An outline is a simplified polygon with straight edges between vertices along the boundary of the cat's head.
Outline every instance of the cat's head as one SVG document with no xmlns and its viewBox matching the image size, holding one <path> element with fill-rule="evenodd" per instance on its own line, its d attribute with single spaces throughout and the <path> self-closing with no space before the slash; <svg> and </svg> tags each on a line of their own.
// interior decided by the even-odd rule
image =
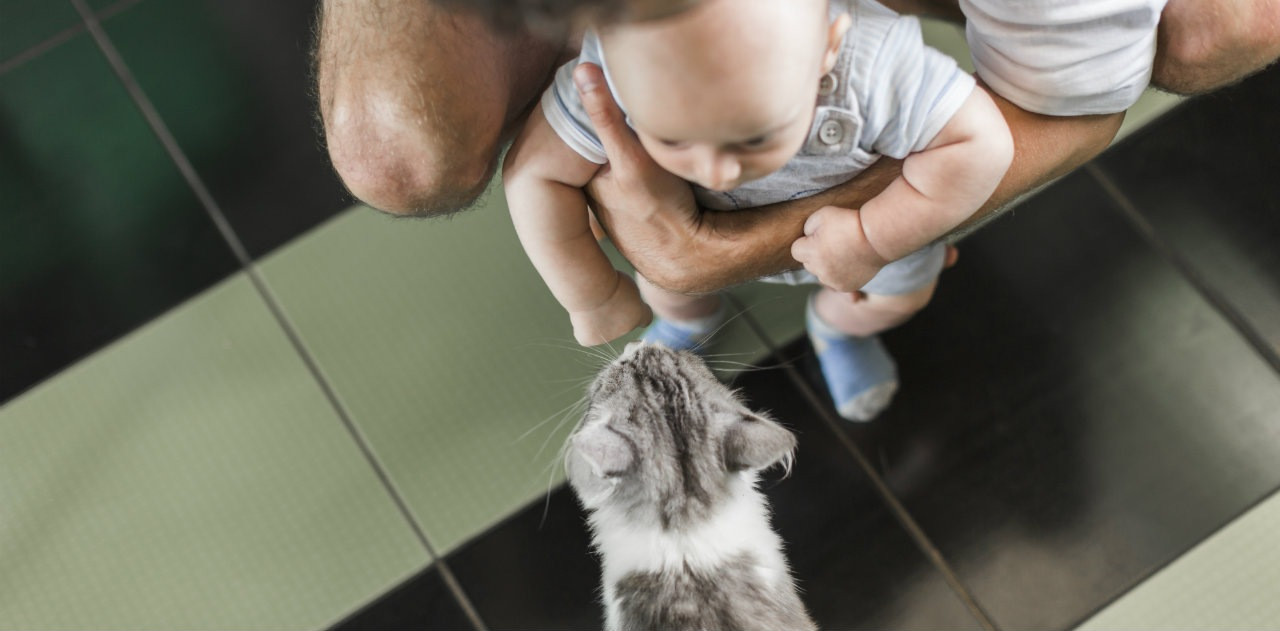
<svg viewBox="0 0 1280 631">
<path fill-rule="evenodd" d="M 678 527 L 705 516 L 730 496 L 733 479 L 781 463 L 789 468 L 796 441 L 792 433 L 765 416 L 747 409 L 731 389 L 720 383 L 699 357 L 660 346 L 634 343 L 600 372 L 587 391 L 589 404 L 582 423 L 570 438 L 565 458 L 569 482 L 588 511 L 604 508 L 623 511 L 636 519 L 655 519 L 663 527 Z"/>
</svg>

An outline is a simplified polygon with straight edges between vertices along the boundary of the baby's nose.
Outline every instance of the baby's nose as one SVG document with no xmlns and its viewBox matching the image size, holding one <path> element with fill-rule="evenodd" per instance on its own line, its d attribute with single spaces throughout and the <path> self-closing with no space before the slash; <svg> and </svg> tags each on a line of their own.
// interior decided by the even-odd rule
<svg viewBox="0 0 1280 631">
<path fill-rule="evenodd" d="M 731 156 L 716 156 L 709 163 L 707 169 L 707 176 L 705 180 L 707 187 L 713 190 L 723 191 L 728 189 L 737 179 L 741 172 L 741 167 L 738 161 Z"/>
</svg>

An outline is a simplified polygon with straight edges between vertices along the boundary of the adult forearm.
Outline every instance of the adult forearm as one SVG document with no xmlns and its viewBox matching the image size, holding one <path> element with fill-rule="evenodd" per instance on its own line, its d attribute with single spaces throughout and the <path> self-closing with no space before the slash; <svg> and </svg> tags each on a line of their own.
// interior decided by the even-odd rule
<svg viewBox="0 0 1280 631">
<path fill-rule="evenodd" d="M 671 290 L 689 293 L 708 292 L 800 267 L 790 253 L 791 244 L 802 235 L 805 220 L 821 207 L 832 205 L 856 208 L 879 193 L 901 173 L 901 162 L 883 158 L 853 180 L 804 199 L 736 211 L 702 211 L 697 222 L 681 236 L 676 228 L 671 231 L 674 240 L 682 245 L 670 258 L 646 257 L 646 265 L 637 267 L 654 283 Z"/>
<path fill-rule="evenodd" d="M 675 291 L 696 293 L 712 291 L 801 266 L 790 254 L 790 245 L 803 234 L 805 219 L 825 205 L 856 209 L 877 195 L 901 174 L 901 161 L 882 159 L 855 179 L 808 198 L 746 210 L 727 212 L 703 211 L 693 226 L 669 226 L 661 243 L 647 243 L 644 256 L 632 257 L 623 241 L 619 247 L 653 283 Z M 993 94 L 1014 140 L 1014 161 L 989 200 L 972 216 L 944 238 L 953 239 L 971 232 L 1017 198 L 1071 171 L 1105 149 L 1123 122 L 1123 114 L 1071 117 L 1052 117 L 1028 112 Z"/>
<path fill-rule="evenodd" d="M 945 238 L 955 239 L 972 232 L 1020 197 L 1068 173 L 1103 151 L 1115 136 L 1124 118 L 1124 113 L 1069 117 L 1057 117 L 1028 112 L 991 92 L 992 98 L 1000 109 L 1011 132 L 1014 143 L 1014 157 L 1010 167 L 992 195 L 981 208 Z"/>
</svg>

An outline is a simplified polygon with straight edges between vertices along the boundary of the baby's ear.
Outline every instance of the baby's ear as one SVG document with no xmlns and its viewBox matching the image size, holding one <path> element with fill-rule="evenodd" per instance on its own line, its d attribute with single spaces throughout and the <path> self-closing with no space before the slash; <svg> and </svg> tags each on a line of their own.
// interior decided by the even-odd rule
<svg viewBox="0 0 1280 631">
<path fill-rule="evenodd" d="M 589 467 L 595 476 L 602 479 L 620 475 L 629 470 L 634 462 L 634 453 L 631 444 L 620 435 L 609 429 L 606 423 L 595 423 L 590 426 L 585 427 L 573 436 L 571 447 Z"/>
<path fill-rule="evenodd" d="M 841 48 L 843 38 L 852 25 L 852 19 L 846 12 L 830 23 L 828 34 L 828 45 L 823 57 L 822 74 L 829 72 L 834 68 Z"/>
<path fill-rule="evenodd" d="M 789 471 L 793 452 L 797 443 L 793 434 L 777 423 L 763 416 L 748 412 L 733 422 L 727 430 L 724 443 L 725 465 L 731 471 L 754 470 L 765 469 L 781 461 Z"/>
</svg>

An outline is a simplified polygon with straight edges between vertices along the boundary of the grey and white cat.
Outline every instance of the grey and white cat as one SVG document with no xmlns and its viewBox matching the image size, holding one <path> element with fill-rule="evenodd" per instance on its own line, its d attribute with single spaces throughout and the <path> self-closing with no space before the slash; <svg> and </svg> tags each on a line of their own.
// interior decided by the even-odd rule
<svg viewBox="0 0 1280 631">
<path fill-rule="evenodd" d="M 789 468 L 796 443 L 794 436 L 779 424 L 749 409 L 693 354 L 635 342 L 598 374 L 588 391 L 588 407 L 582 422 L 569 440 L 565 457 L 569 482 L 589 515 L 594 544 L 602 559 L 607 631 L 751 630 L 796 631 L 816 629 L 799 598 L 782 551 L 782 541 L 770 527 L 767 501 L 755 487 L 758 472 L 780 462 Z"/>
</svg>

